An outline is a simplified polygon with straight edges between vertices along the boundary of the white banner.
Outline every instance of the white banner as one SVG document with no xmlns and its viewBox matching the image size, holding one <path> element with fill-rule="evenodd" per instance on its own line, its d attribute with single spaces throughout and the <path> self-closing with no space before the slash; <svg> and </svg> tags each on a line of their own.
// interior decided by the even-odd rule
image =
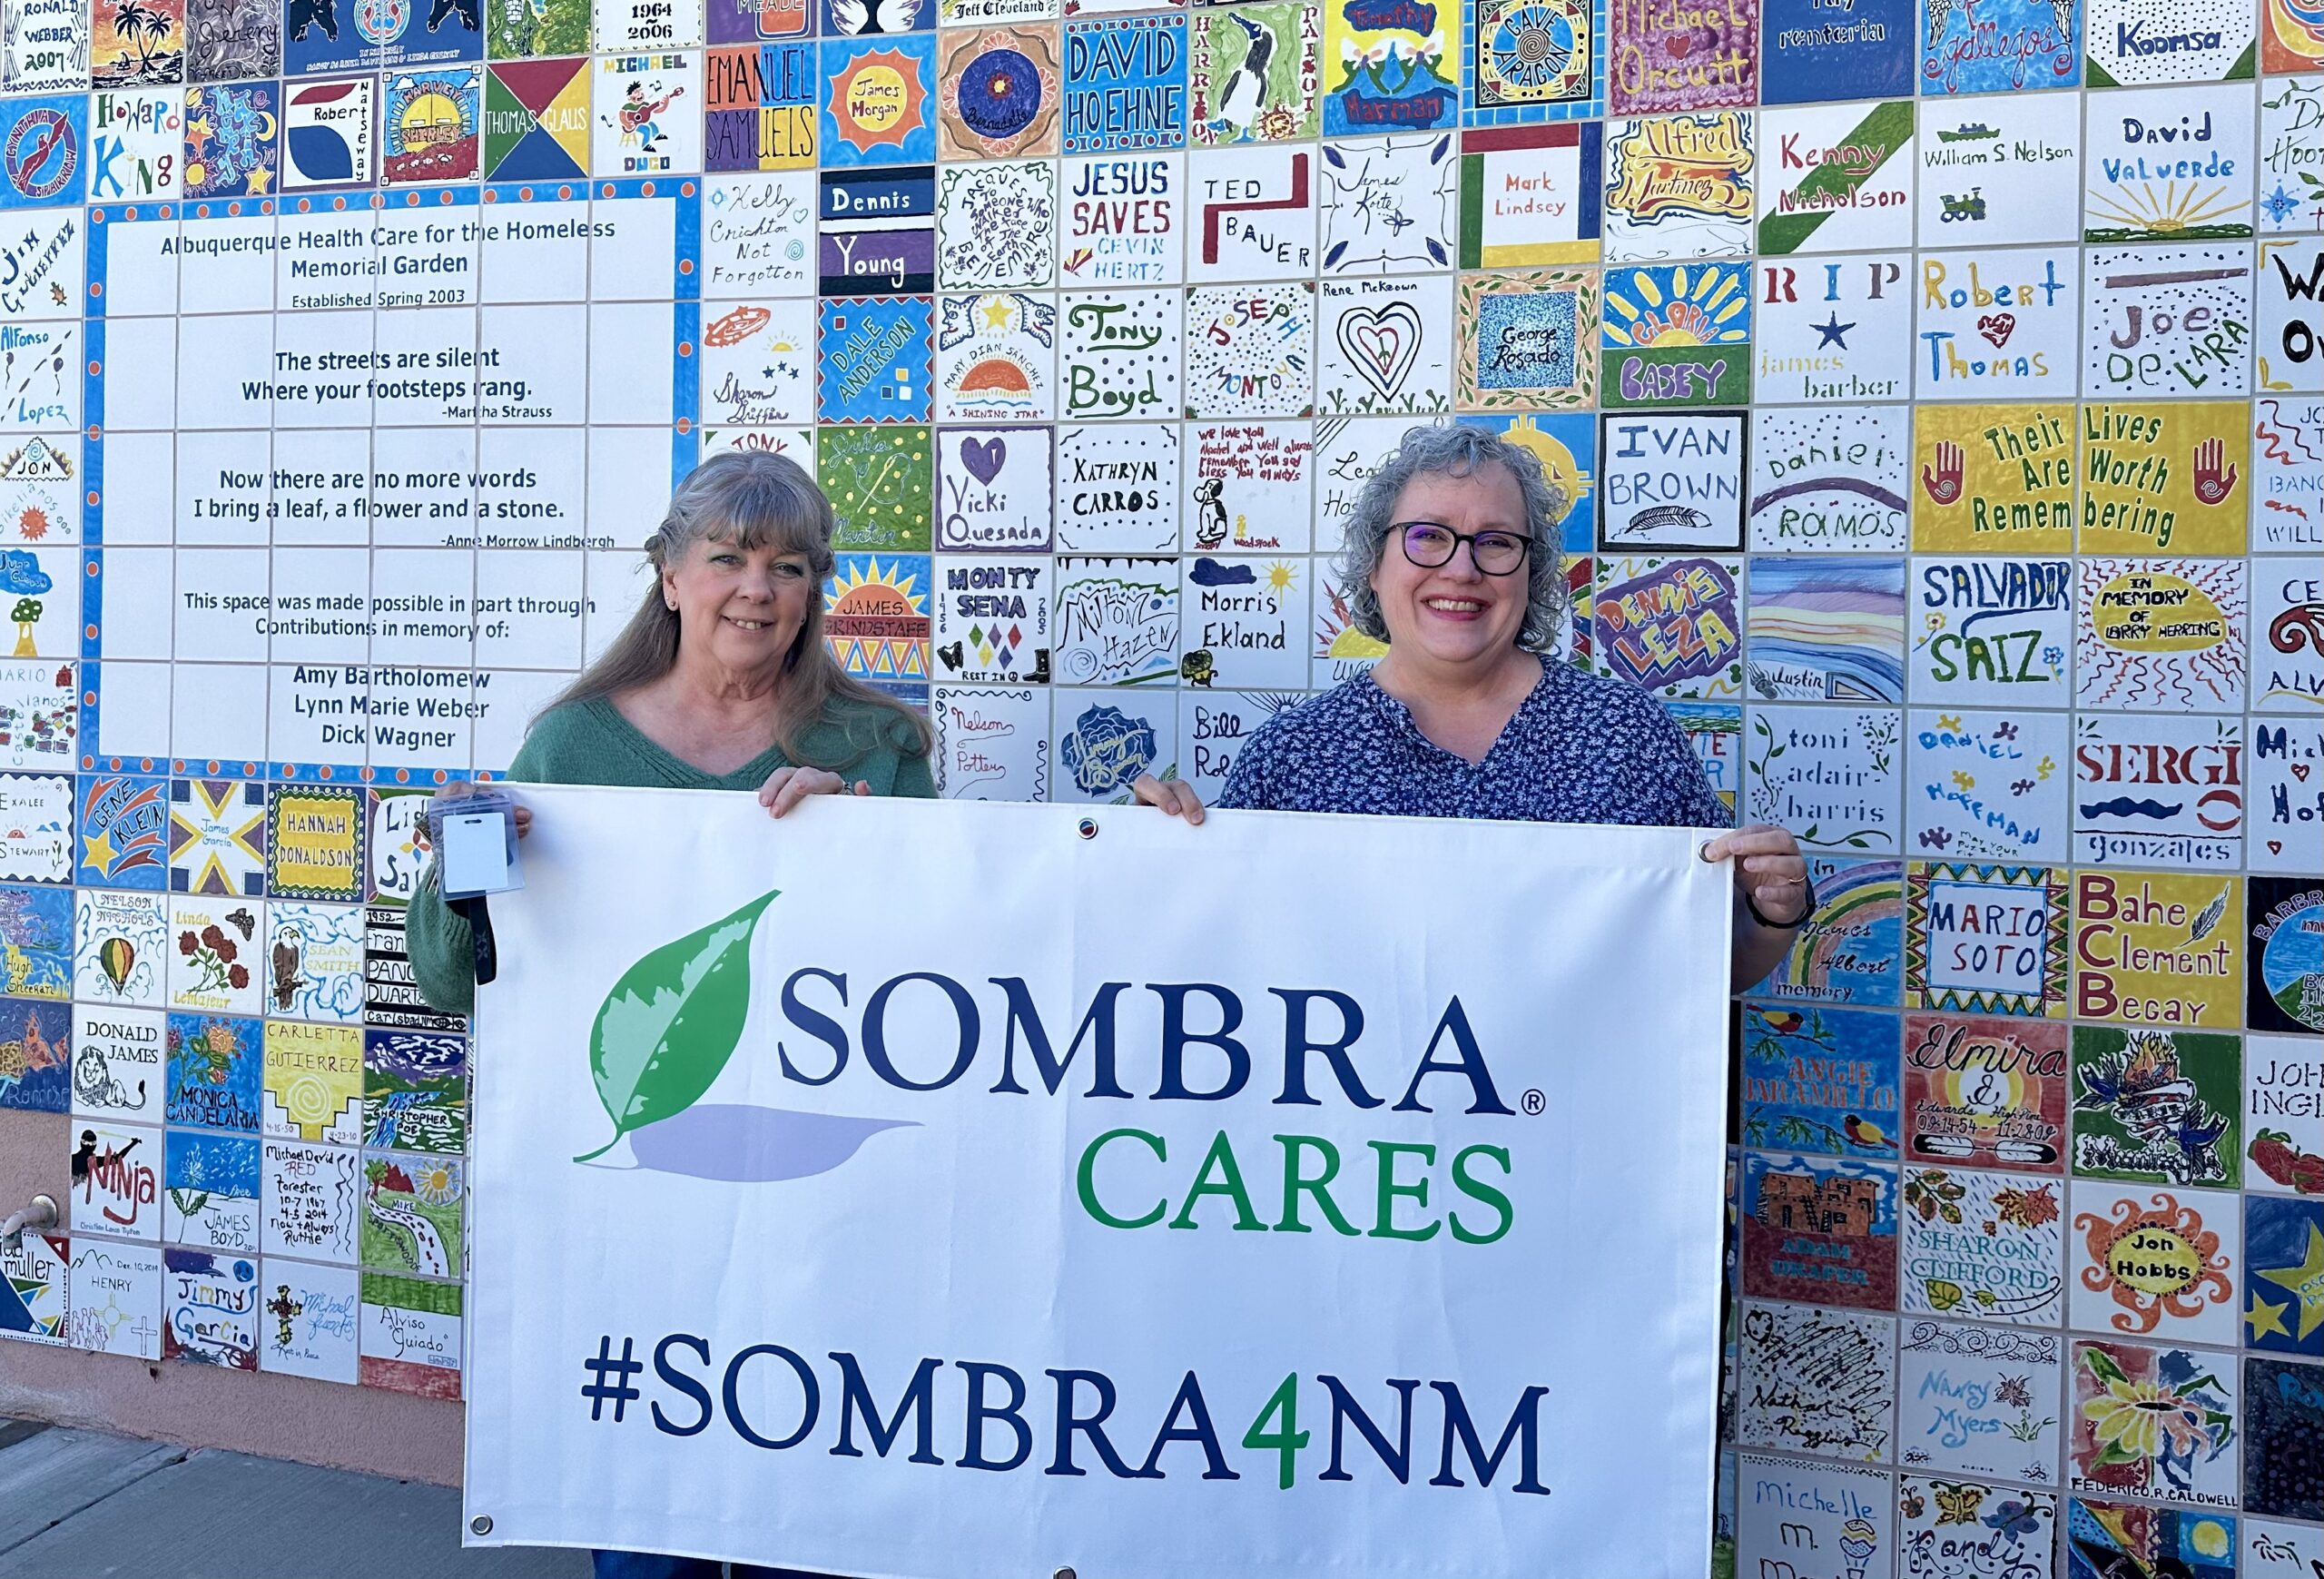
<svg viewBox="0 0 2324 1579">
<path fill-rule="evenodd" d="M 494 899 L 502 979 L 479 995 L 467 1507 L 471 1543 L 576 1544 L 727 1558 L 883 1579 L 1027 1579 L 1068 1565 L 1083 1579 L 1465 1575 L 1699 1579 L 1709 1564 L 1722 1179 L 1728 872 L 1697 859 L 1700 832 L 1219 813 L 1196 829 L 1148 810 L 822 798 L 776 824 L 743 795 L 520 786 L 537 814 L 522 893 Z"/>
</svg>

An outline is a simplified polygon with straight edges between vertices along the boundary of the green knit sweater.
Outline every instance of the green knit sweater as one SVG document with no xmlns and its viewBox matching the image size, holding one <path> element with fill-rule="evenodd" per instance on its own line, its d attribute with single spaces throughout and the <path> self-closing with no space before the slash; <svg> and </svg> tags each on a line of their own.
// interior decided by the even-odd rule
<svg viewBox="0 0 2324 1579">
<path fill-rule="evenodd" d="M 707 774 L 663 749 L 625 718 L 607 699 L 596 698 L 558 707 L 538 719 L 509 766 L 507 780 L 523 783 L 754 791 L 775 771 L 793 763 L 778 746 L 726 775 Z M 873 794 L 931 798 L 936 794 L 928 757 L 898 743 L 901 727 L 883 727 L 885 711 L 867 704 L 842 703 L 838 717 L 814 725 L 803 742 L 810 753 L 823 761 L 841 762 L 862 751 L 842 772 L 847 780 L 867 782 Z M 440 898 L 432 863 L 408 909 L 406 942 L 411 970 L 421 994 L 440 1012 L 468 1013 L 474 1007 L 473 941 L 469 924 Z M 861 750 L 866 739 L 878 743 Z"/>
</svg>

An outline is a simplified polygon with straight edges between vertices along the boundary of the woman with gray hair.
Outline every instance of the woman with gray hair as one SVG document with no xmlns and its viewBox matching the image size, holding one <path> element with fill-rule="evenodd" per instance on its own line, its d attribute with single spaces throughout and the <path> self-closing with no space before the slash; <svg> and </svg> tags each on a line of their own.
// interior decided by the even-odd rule
<svg viewBox="0 0 2324 1579">
<path fill-rule="evenodd" d="M 519 782 L 753 791 L 776 818 L 812 794 L 934 796 L 927 726 L 913 712 L 845 674 L 822 640 L 822 585 L 833 567 L 832 506 L 801 466 L 769 452 L 728 452 L 707 460 L 678 485 L 663 522 L 644 546 L 656 579 L 612 645 L 536 718 L 506 777 Z M 473 940 L 468 923 L 440 897 L 432 864 L 409 909 L 407 944 L 415 983 L 438 1011 L 465 1013 L 473 1008 Z M 471 792 L 465 784 L 439 791 L 437 801 L 453 801 Z M 529 810 L 515 812 L 520 835 L 530 826 Z"/>
<path fill-rule="evenodd" d="M 1337 570 L 1357 628 L 1389 646 L 1374 668 L 1262 725 L 1235 758 L 1218 804 L 1231 808 L 1728 828 L 1732 823 L 1677 723 L 1642 689 L 1581 669 L 1555 656 L 1570 607 L 1556 528 L 1571 504 L 1528 450 L 1479 427 L 1416 426 L 1365 485 L 1354 509 Z M 1789 832 L 1762 824 L 1709 841 L 1705 859 L 1734 857 L 1736 934 L 1732 979 L 1738 989 L 1760 980 L 1782 955 L 1815 905 L 1803 859 Z M 1139 800 L 1199 823 L 1203 806 L 1190 785 L 1144 777 L 1134 787 Z"/>
</svg>

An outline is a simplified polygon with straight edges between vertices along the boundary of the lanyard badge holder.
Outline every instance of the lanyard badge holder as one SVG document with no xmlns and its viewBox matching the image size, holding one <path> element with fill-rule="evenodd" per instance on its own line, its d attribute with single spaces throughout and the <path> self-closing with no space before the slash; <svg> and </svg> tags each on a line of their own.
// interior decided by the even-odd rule
<svg viewBox="0 0 2324 1579">
<path fill-rule="evenodd" d="M 469 922 L 474 942 L 474 977 L 478 985 L 491 982 L 497 975 L 497 952 L 486 900 L 488 894 L 518 890 L 524 886 L 517 852 L 514 799 L 504 787 L 487 786 L 429 813 L 430 834 L 437 858 L 439 890 L 452 910 Z"/>
</svg>

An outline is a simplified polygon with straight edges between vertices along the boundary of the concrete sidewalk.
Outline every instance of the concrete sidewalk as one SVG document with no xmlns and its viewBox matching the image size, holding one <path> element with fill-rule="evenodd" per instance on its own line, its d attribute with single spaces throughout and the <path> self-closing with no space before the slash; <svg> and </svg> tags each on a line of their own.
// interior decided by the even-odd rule
<svg viewBox="0 0 2324 1579">
<path fill-rule="evenodd" d="M 586 1554 L 529 1548 L 464 1551 L 459 1547 L 460 1499 L 456 1490 L 212 1450 L 191 1450 L 74 1428 L 0 1420 L 0 1579 L 587 1579 Z"/>
</svg>

